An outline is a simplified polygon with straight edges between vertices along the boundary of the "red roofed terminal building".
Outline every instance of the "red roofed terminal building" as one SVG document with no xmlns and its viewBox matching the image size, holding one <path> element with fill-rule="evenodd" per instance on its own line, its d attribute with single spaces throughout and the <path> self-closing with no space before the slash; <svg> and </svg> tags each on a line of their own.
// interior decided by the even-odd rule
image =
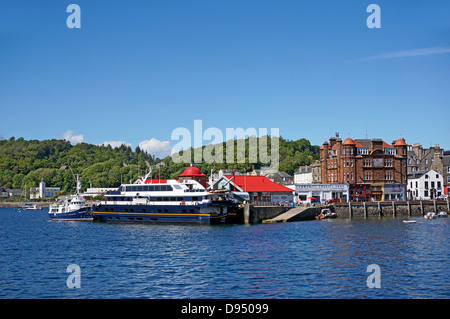
<svg viewBox="0 0 450 319">
<path fill-rule="evenodd" d="M 293 202 L 293 190 L 271 181 L 271 180 L 264 176 L 234 175 L 223 175 L 217 180 L 213 182 L 212 189 L 223 189 L 225 188 L 231 191 L 244 192 L 248 192 L 249 194 L 251 203 L 255 203 Z"/>
<path fill-rule="evenodd" d="M 347 138 L 344 142 L 338 137 L 334 137 L 323 143 L 320 149 L 321 173 L 322 183 L 326 184 L 341 183 L 345 183 L 349 184 L 349 200 L 358 201 L 363 201 L 406 200 L 407 166 L 407 146 L 403 138 L 392 142 L 392 146 L 380 139 L 355 139 Z"/>
</svg>

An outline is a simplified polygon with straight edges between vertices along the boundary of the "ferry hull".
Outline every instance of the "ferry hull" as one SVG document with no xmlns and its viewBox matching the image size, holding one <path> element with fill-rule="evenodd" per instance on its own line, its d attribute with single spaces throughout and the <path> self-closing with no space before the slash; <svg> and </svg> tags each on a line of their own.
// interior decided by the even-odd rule
<svg viewBox="0 0 450 319">
<path fill-rule="evenodd" d="M 98 206 L 93 206 L 93 215 L 95 220 L 110 222 L 133 222 L 156 223 L 187 223 L 210 224 L 219 224 L 234 223 L 237 215 L 234 213 L 223 214 L 207 213 L 203 212 L 200 206 L 187 206 L 163 205 L 159 206 L 151 205 L 132 205 L 128 206 L 116 205 L 100 205 Z"/>
</svg>

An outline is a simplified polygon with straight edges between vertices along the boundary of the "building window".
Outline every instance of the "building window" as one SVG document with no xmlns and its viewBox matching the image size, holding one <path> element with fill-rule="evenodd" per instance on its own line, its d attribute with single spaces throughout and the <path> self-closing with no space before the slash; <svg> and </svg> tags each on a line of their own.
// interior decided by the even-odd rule
<svg viewBox="0 0 450 319">
<path fill-rule="evenodd" d="M 357 155 L 369 155 L 369 149 L 367 148 L 357 148 Z"/>
<path fill-rule="evenodd" d="M 424 188 L 427 189 L 428 189 L 428 182 L 427 181 L 423 184 L 425 185 Z"/>
<path fill-rule="evenodd" d="M 428 164 L 428 159 L 425 159 L 425 164 Z"/>
<path fill-rule="evenodd" d="M 364 180 L 372 180 L 372 172 L 364 172 Z"/>
<path fill-rule="evenodd" d="M 391 172 L 385 172 L 385 180 L 393 180 L 393 173 Z"/>
<path fill-rule="evenodd" d="M 447 173 L 450 173 L 450 166 L 447 166 Z"/>
<path fill-rule="evenodd" d="M 371 159 L 364 159 L 363 164 L 364 167 L 371 167 Z"/>
<path fill-rule="evenodd" d="M 385 148 L 385 154 L 390 155 L 396 155 L 396 149 L 394 148 Z"/>
</svg>

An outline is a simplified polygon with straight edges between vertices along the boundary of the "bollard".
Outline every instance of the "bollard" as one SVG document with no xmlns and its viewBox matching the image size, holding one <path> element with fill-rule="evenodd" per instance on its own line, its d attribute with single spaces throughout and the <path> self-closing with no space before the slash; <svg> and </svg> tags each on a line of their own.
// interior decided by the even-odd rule
<svg viewBox="0 0 450 319">
<path fill-rule="evenodd" d="M 392 201 L 393 215 L 393 217 L 396 217 L 396 208 L 395 203 L 396 202 Z"/>
<path fill-rule="evenodd" d="M 349 218 L 352 218 L 353 217 L 352 208 L 351 202 L 349 202 Z"/>
</svg>

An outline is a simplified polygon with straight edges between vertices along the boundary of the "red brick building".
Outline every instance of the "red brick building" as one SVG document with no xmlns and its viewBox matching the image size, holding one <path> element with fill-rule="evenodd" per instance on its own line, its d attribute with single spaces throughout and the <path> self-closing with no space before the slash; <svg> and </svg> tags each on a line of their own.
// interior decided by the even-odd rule
<svg viewBox="0 0 450 319">
<path fill-rule="evenodd" d="M 355 139 L 348 138 L 343 142 L 339 137 L 329 138 L 329 142 L 325 141 L 320 148 L 321 171 L 322 183 L 345 183 L 349 184 L 349 200 L 367 201 L 374 200 L 378 201 L 387 200 L 394 200 L 405 199 L 406 195 L 407 171 L 407 146 L 404 139 L 400 139 L 389 144 L 380 139 Z"/>
</svg>

